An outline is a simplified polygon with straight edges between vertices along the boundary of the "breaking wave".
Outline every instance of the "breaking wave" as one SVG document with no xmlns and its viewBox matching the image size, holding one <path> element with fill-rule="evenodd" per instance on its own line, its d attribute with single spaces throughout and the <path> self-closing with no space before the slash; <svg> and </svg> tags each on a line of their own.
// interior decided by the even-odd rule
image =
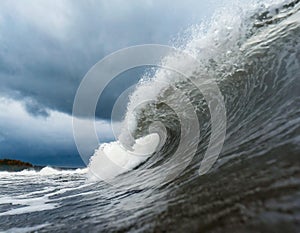
<svg viewBox="0 0 300 233">
<path fill-rule="evenodd" d="M 193 174 L 200 165 L 208 146 L 211 133 L 211 116 L 212 110 L 208 107 L 213 101 L 217 102 L 213 111 L 218 111 L 218 101 L 211 92 L 211 99 L 204 98 L 203 92 L 199 90 L 199 86 L 209 91 L 211 80 L 217 83 L 224 99 L 227 115 L 227 136 L 222 152 L 215 167 L 241 156 L 261 156 L 276 148 L 287 146 L 293 151 L 299 141 L 299 102 L 300 24 L 299 1 L 281 2 L 267 4 L 261 3 L 233 6 L 230 11 L 226 9 L 218 11 L 209 23 L 195 26 L 191 28 L 191 36 L 177 47 L 192 56 L 199 61 L 198 65 L 187 63 L 183 56 L 168 56 L 161 60 L 161 66 L 179 67 L 188 75 L 188 79 L 172 71 L 160 68 L 144 76 L 131 96 L 121 132 L 116 142 L 101 145 L 90 160 L 90 172 L 102 179 L 107 179 L 123 173 L 130 174 L 137 174 L 134 179 L 141 177 L 140 181 L 150 180 L 149 176 L 160 181 L 158 177 L 174 169 L 177 165 L 166 167 L 160 165 L 171 159 L 183 138 L 187 141 L 186 148 L 180 151 L 182 156 L 182 161 L 193 158 L 187 171 Z M 190 129 L 182 129 L 181 116 L 189 120 L 194 120 L 195 116 L 189 114 L 188 105 L 184 99 L 191 103 L 199 125 L 199 138 L 192 134 Z M 139 143 L 146 138 L 152 139 L 145 145 Z M 113 161 L 114 166 L 107 166 L 107 160 Z M 144 151 L 137 152 L 136 147 L 144 147 Z M 197 148 L 196 154 L 191 151 L 192 146 Z M 151 173 L 144 173 L 148 168 L 152 168 Z M 123 169 L 113 169 L 115 165 Z M 217 128 L 222 126 L 220 121 Z M 143 173 L 136 173 L 138 169 Z M 151 135 L 157 135 L 158 139 Z"/>
</svg>

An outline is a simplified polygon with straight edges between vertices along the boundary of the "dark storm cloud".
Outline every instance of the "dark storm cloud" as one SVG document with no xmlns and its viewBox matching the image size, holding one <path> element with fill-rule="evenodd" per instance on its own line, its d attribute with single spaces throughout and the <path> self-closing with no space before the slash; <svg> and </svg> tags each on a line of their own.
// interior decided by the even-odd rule
<svg viewBox="0 0 300 233">
<path fill-rule="evenodd" d="M 43 107 L 43 106 L 38 103 L 33 99 L 26 99 L 25 104 L 25 108 L 27 111 L 29 113 L 34 116 L 38 116 L 47 117 L 50 115 L 48 110 Z"/>
<path fill-rule="evenodd" d="M 202 15 L 212 10 L 208 5 L 212 3 L 193 0 L 181 2 L 167 1 L 96 1 L 92 0 L 86 1 L 51 0 L 39 1 L 35 0 L 19 1 L 15 0 L 7 1 L 3 0 L 0 4 L 0 94 L 24 101 L 27 111 L 34 115 L 41 116 L 47 116 L 47 108 L 71 114 L 73 101 L 78 86 L 87 71 L 100 59 L 112 52 L 127 46 L 146 43 L 159 43 L 166 44 L 172 36 L 192 23 L 198 22 Z M 112 104 L 127 82 L 123 80 L 116 84 L 103 96 L 105 105 L 97 114 L 99 118 L 109 118 Z M 131 74 L 136 82 L 137 77 Z"/>
</svg>

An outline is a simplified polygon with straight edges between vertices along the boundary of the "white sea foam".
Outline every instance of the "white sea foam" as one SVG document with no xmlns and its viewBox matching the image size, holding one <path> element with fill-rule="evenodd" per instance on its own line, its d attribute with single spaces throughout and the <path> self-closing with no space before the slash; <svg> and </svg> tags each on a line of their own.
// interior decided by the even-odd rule
<svg viewBox="0 0 300 233">
<path fill-rule="evenodd" d="M 45 167 L 39 171 L 31 170 L 25 170 L 18 172 L 0 172 L 0 185 L 8 191 L 8 193 L 0 196 L 0 204 L 9 206 L 9 209 L 1 213 L 0 216 L 15 215 L 54 209 L 59 207 L 61 203 L 61 196 L 65 193 L 75 191 L 91 184 L 84 183 L 87 169 L 63 170 L 56 169 L 49 167 Z M 9 195 L 10 189 L 12 183 L 16 186 L 20 187 L 19 195 Z M 44 185 L 42 189 L 31 189 L 31 183 Z M 69 178 L 74 175 L 75 180 Z M 61 179 L 65 179 L 65 181 L 61 183 Z M 65 198 L 63 199 L 68 199 L 68 194 Z M 25 188 L 21 187 L 29 187 L 30 189 Z M 81 181 L 81 183 L 77 182 Z"/>
<path fill-rule="evenodd" d="M 58 204 L 54 203 L 48 203 L 49 201 L 48 197 L 46 196 L 31 198 L 18 198 L 3 196 L 5 197 L 0 197 L 0 203 L 3 204 L 22 205 L 22 207 L 14 208 L 10 210 L 0 213 L 0 216 L 10 215 L 14 215 L 27 213 L 39 211 L 49 210 L 58 207 Z"/>
<path fill-rule="evenodd" d="M 35 176 L 37 175 L 42 176 L 61 175 L 81 174 L 85 174 L 87 171 L 87 169 L 85 168 L 73 170 L 69 169 L 62 170 L 53 168 L 48 166 L 43 168 L 39 171 L 28 169 L 16 172 L 10 172 L 4 171 L 0 172 L 0 177 L 5 177 L 18 176 Z"/>
<path fill-rule="evenodd" d="M 131 151 L 126 149 L 117 141 L 109 143 L 103 144 L 100 147 L 91 158 L 89 166 L 89 173 L 88 173 L 90 180 L 100 178 L 105 180 L 109 180 L 120 174 L 130 170 L 134 168 L 138 165 L 146 160 L 153 153 L 154 153 L 159 143 L 159 134 L 150 134 L 146 136 L 138 139 L 137 139 L 134 144 Z"/>
<path fill-rule="evenodd" d="M 49 223 L 45 223 L 45 224 L 38 225 L 30 227 L 16 228 L 12 228 L 5 231 L 5 233 L 22 233 L 35 232 L 41 229 L 50 225 Z"/>
</svg>

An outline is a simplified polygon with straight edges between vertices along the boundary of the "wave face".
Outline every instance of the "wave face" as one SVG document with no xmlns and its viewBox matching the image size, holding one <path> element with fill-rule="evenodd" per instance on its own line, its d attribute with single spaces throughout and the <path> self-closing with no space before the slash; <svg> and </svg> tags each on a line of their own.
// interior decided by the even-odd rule
<svg viewBox="0 0 300 233">
<path fill-rule="evenodd" d="M 150 174 L 144 173 L 126 179 L 136 179 L 142 175 L 142 180 L 147 180 L 151 176 L 160 183 L 159 177 L 176 168 L 174 166 L 158 168 L 164 163 L 171 159 L 183 137 L 187 142 L 188 148 L 181 150 L 183 160 L 193 156 L 193 160 L 185 171 L 194 174 L 199 167 L 207 149 L 212 131 L 211 116 L 212 110 L 208 108 L 208 101 L 219 101 L 212 98 L 207 100 L 199 89 L 199 85 L 205 88 L 212 80 L 217 82 L 224 99 L 227 116 L 226 140 L 220 157 L 211 172 L 227 163 L 265 155 L 279 148 L 286 148 L 290 151 L 298 152 L 299 132 L 299 73 L 300 40 L 299 33 L 299 0 L 281 3 L 257 4 L 236 6 L 229 11 L 225 9 L 218 11 L 209 25 L 194 26 L 192 35 L 185 44 L 178 46 L 185 52 L 197 59 L 200 63 L 196 65 L 187 63 L 182 56 L 169 56 L 161 61 L 161 67 L 180 67 L 188 73 L 188 78 L 162 68 L 156 70 L 154 74 L 146 74 L 131 96 L 123 126 L 118 142 L 103 145 L 99 148 L 91 159 L 90 168 L 95 175 L 104 180 L 109 176 L 99 174 L 104 170 L 114 171 L 113 166 L 108 167 L 104 160 L 97 162 L 101 157 L 112 161 L 117 154 L 127 154 L 125 158 L 127 165 L 114 175 L 126 172 L 132 174 L 145 169 L 153 168 Z M 163 143 L 150 142 L 145 147 L 152 152 L 141 158 L 137 159 L 136 152 L 131 146 L 137 144 L 137 139 L 145 137 L 149 134 L 157 133 Z M 192 105 L 197 118 L 199 138 L 192 134 L 190 129 L 182 129 L 180 116 L 191 121 L 194 116 L 189 115 L 188 104 L 183 100 L 188 98 L 188 103 Z M 191 153 L 190 147 L 197 147 L 197 153 Z M 125 153 L 117 152 L 119 147 Z M 238 13 L 232 14 L 233 9 Z M 218 111 L 216 106 L 213 111 Z"/>
<path fill-rule="evenodd" d="M 84 184 L 81 178 L 86 176 L 85 172 L 76 172 L 76 178 L 53 172 L 52 180 L 65 188 L 62 196 L 54 196 L 57 201 L 53 206 L 51 200 L 44 201 L 48 212 L 38 214 L 44 221 L 37 220 L 33 226 L 48 225 L 41 229 L 46 232 L 58 230 L 65 231 L 126 231 L 225 232 L 297 232 L 300 224 L 300 162 L 299 158 L 300 132 L 300 2 L 296 1 L 269 1 L 268 4 L 254 3 L 240 4 L 219 10 L 208 24 L 191 27 L 191 36 L 183 43 L 178 39 L 180 48 L 198 60 L 200 64 L 196 66 L 187 63 L 180 57 L 168 57 L 162 61 L 162 66 L 170 64 L 182 67 L 189 76 L 187 80 L 179 74 L 162 69 L 158 69 L 145 76 L 131 96 L 119 141 L 101 145 L 91 159 L 87 173 L 89 182 Z M 225 141 L 221 153 L 211 169 L 200 177 L 198 171 L 208 146 L 212 128 L 209 104 L 195 84 L 205 86 L 211 80 L 216 81 L 224 99 L 227 120 Z M 171 173 L 176 168 L 176 164 L 168 167 L 164 166 L 172 157 L 180 145 L 182 138 L 188 142 L 188 147 L 181 151 L 183 163 L 187 158 L 193 157 L 185 169 L 170 182 L 161 182 L 161 176 Z M 190 130 L 182 129 L 180 116 L 191 119 L 185 99 L 191 104 L 196 114 L 200 137 L 196 138 L 189 134 Z M 106 158 L 125 168 L 117 173 L 111 173 L 113 167 L 107 167 Z M 98 181 L 102 176 L 113 178 L 114 186 Z M 20 223 L 35 213 L 19 214 Z M 6 230 L 15 226 L 9 226 L 9 218 L 4 213 L 0 218 L 5 218 Z M 81 181 L 81 185 L 76 185 L 76 179 Z M 206 77 L 206 83 L 202 83 L 202 77 Z M 71 212 L 68 218 L 62 216 Z M 51 189 L 51 185 L 48 181 L 47 188 Z M 190 151 L 195 146 L 196 153 Z M 62 178 L 66 183 L 59 182 Z"/>
<path fill-rule="evenodd" d="M 181 221 L 181 216 L 197 216 L 202 219 L 199 224 L 195 219 L 195 229 L 212 229 L 214 224 L 225 219 L 238 225 L 246 219 L 251 218 L 256 211 L 260 212 L 259 224 L 273 231 L 276 227 L 271 222 L 267 223 L 266 219 L 276 215 L 282 224 L 294 227 L 283 212 L 277 209 L 285 195 L 300 200 L 294 189 L 299 186 L 299 178 L 292 181 L 297 173 L 299 177 L 299 124 L 300 118 L 299 109 L 300 75 L 300 1 L 273 2 L 267 4 L 249 4 L 237 6 L 217 12 L 210 24 L 197 26 L 192 29 L 192 35 L 185 44 L 180 44 L 180 49 L 191 55 L 201 63 L 196 66 L 187 62 L 180 56 L 168 57 L 162 60 L 161 66 L 181 67 L 189 75 L 188 80 L 179 74 L 161 68 L 145 76 L 131 96 L 119 141 L 101 146 L 91 159 L 90 168 L 91 173 L 100 179 L 108 180 L 107 174 L 99 174 L 106 169 L 113 171 L 114 167 L 108 167 L 105 161 L 96 161 L 101 158 L 112 160 L 114 156 L 126 155 L 126 168 L 116 173 L 115 182 L 117 189 L 133 190 L 159 189 L 167 187 L 168 203 L 177 203 L 168 207 L 156 220 L 167 229 L 177 229 L 176 221 Z M 226 137 L 224 145 L 217 161 L 207 174 L 199 178 L 198 171 L 208 146 L 212 128 L 209 104 L 197 87 L 207 85 L 212 80 L 216 81 L 223 96 L 227 114 Z M 193 158 L 186 168 L 170 182 L 164 183 L 160 179 L 175 170 L 177 165 L 162 166 L 170 161 L 183 138 L 187 141 L 187 147 L 181 150 L 181 162 Z M 131 145 L 136 145 L 138 140 L 142 140 L 150 133 L 156 133 L 164 143 L 149 142 L 146 146 L 151 153 L 137 161 L 130 157 L 136 152 Z M 180 116 L 192 120 L 193 116 L 189 115 L 188 105 L 183 99 L 188 99 L 196 114 L 199 127 L 199 139 L 192 134 L 190 129 L 182 129 Z M 274 205 L 259 206 L 257 199 L 263 202 L 264 198 L 276 200 Z M 290 210 L 299 217 L 298 204 L 292 207 L 293 203 L 288 203 Z M 116 154 L 107 148 L 122 148 L 127 152 Z M 177 218 L 176 209 L 184 211 Z M 196 153 L 192 152 L 191 147 L 197 147 Z M 166 217 L 169 225 L 162 223 Z M 176 216 L 170 220 L 168 214 Z"/>
</svg>

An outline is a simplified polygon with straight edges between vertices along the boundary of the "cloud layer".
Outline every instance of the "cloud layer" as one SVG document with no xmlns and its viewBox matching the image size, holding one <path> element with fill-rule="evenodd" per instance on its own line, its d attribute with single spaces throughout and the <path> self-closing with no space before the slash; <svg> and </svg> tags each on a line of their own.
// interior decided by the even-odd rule
<svg viewBox="0 0 300 233">
<path fill-rule="evenodd" d="M 99 60 L 113 51 L 129 46 L 146 43 L 160 43 L 165 44 L 180 31 L 195 23 L 200 22 L 204 15 L 209 15 L 214 7 L 210 1 L 198 1 L 194 0 L 180 1 L 144 1 L 134 0 L 129 2 L 118 0 L 110 1 L 92 0 L 82 1 L 60 0 L 29 0 L 25 1 L 11 0 L 2 0 L 0 6 L 0 94 L 25 101 L 27 111 L 33 114 L 47 116 L 47 108 L 70 114 L 75 93 L 81 80 L 89 69 Z M 125 83 L 121 83 L 114 86 L 105 97 L 107 105 L 112 105 L 115 99 L 113 97 Z M 103 111 L 96 112 L 99 118 L 109 118 L 111 109 L 105 106 Z M 134 76 L 135 81 L 139 78 Z"/>
<path fill-rule="evenodd" d="M 0 0 L 0 153 L 0 157 L 6 157 L 22 159 L 38 164 L 44 164 L 77 165 L 82 164 L 74 143 L 72 132 L 71 117 L 73 102 L 79 83 L 90 68 L 103 57 L 119 49 L 129 46 L 147 43 L 169 44 L 178 33 L 210 16 L 216 7 L 222 4 L 222 0 L 214 1 L 207 1 L 191 0 L 179 1 L 164 0 L 160 1 L 148 0 L 141 1 L 137 0 L 126 1 L 116 0 L 107 1 L 103 0 L 87 0 L 83 1 L 65 0 Z M 104 92 L 96 112 L 99 121 L 95 124 L 102 140 L 107 141 L 113 138 L 108 121 L 114 102 L 122 91 L 137 82 L 144 69 L 135 69 L 126 72 L 112 82 Z M 187 38 L 181 37 L 183 42 Z M 87 148 L 89 138 L 87 137 Z"/>
<path fill-rule="evenodd" d="M 36 164 L 48 164 L 55 165 L 59 164 L 70 165 L 83 165 L 83 164 L 77 152 L 73 137 L 72 124 L 72 117 L 66 114 L 55 111 L 48 111 L 48 117 L 36 117 L 31 115 L 26 112 L 22 103 L 6 98 L 0 97 L 0 157 L 4 157 L 27 160 Z M 114 138 L 109 121 L 99 120 L 96 123 L 96 130 L 99 136 L 100 142 L 110 141 Z M 93 152 L 93 148 L 86 148 L 90 150 L 91 156 Z M 89 138 L 87 134 L 86 141 L 88 146 Z"/>
</svg>

